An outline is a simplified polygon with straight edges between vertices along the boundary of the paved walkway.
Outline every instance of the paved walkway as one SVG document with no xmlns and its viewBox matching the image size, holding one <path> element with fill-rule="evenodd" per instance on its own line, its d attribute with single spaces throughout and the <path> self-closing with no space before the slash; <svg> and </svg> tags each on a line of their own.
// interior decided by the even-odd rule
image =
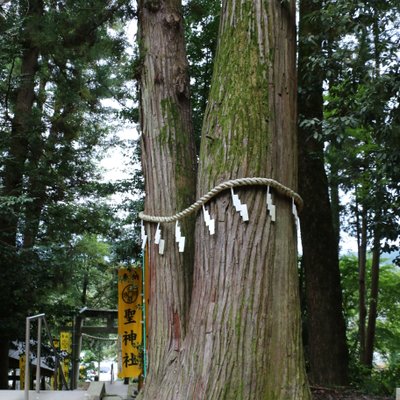
<svg viewBox="0 0 400 400">
<path fill-rule="evenodd" d="M 85 391 L 80 390 L 70 391 L 51 391 L 40 391 L 40 393 L 36 393 L 36 391 L 29 391 L 29 400 L 87 400 L 87 396 L 85 399 Z M 22 390 L 0 390 L 0 400 L 25 400 L 25 392 Z"/>
<path fill-rule="evenodd" d="M 30 390 L 29 393 L 29 400 L 86 400 L 88 399 L 87 395 L 85 398 L 86 391 L 82 390 L 66 391 L 56 391 L 44 390 L 39 392 L 41 393 L 36 393 L 36 391 Z M 117 381 L 113 383 L 105 382 L 105 391 L 107 395 L 118 395 L 121 399 L 126 400 L 128 396 L 128 385 L 124 385 L 122 381 Z M 0 390 L 0 400 L 25 400 L 25 392 L 22 390 Z"/>
</svg>

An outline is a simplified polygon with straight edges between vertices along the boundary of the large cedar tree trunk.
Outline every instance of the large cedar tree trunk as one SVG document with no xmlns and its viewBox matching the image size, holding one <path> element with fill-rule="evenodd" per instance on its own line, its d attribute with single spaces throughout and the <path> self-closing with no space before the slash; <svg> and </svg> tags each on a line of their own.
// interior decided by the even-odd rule
<svg viewBox="0 0 400 400">
<path fill-rule="evenodd" d="M 272 223 L 266 207 L 266 190 L 259 187 L 249 187 L 235 190 L 249 209 L 250 221 L 245 223 L 233 208 L 230 193 L 225 192 L 205 205 L 216 222 L 216 234 L 211 236 L 203 221 L 202 213 L 197 214 L 193 291 L 187 333 L 177 358 L 166 370 L 165 379 L 156 388 L 153 381 L 146 383 L 145 399 L 169 400 L 206 399 L 259 400 L 292 399 L 301 400 L 310 398 L 304 365 L 301 339 L 297 265 L 296 231 L 291 199 L 273 193 L 273 198 L 277 208 L 277 221 Z M 203 127 L 197 195 L 202 195 L 215 185 L 231 178 L 260 176 L 273 178 L 295 190 L 297 185 L 296 98 L 295 45 L 295 12 L 294 1 L 283 3 L 277 0 L 239 2 L 228 0 L 223 2 L 218 46 L 210 95 Z M 148 196 L 153 198 L 154 192 L 148 190 Z M 166 267 L 157 264 L 157 271 Z M 173 251 L 171 242 L 168 251 Z M 161 325 L 159 329 L 170 329 Z"/>
<path fill-rule="evenodd" d="M 138 2 L 139 22 L 139 42 L 141 58 L 140 87 L 142 146 L 142 163 L 146 190 L 145 213 L 153 215 L 172 215 L 188 206 L 194 201 L 196 180 L 196 161 L 189 96 L 188 66 L 184 43 L 182 14 L 180 0 L 164 0 L 148 1 L 142 0 Z M 193 242 L 194 218 L 182 221 L 181 225 L 182 235 L 186 237 L 185 253 L 179 253 L 174 234 L 175 223 L 161 224 L 161 236 L 165 243 L 165 255 L 159 255 L 159 248 L 154 243 L 155 225 L 145 224 L 150 241 L 148 253 L 150 276 L 149 337 L 149 373 L 146 387 L 157 387 L 166 367 L 178 355 L 186 328 L 193 263 Z"/>
<path fill-rule="evenodd" d="M 348 355 L 344 317 L 342 311 L 342 297 L 339 266 L 337 237 L 334 229 L 329 198 L 329 187 L 324 165 L 324 155 L 323 142 L 320 138 L 321 131 L 320 124 L 311 129 L 305 124 L 299 124 L 299 181 L 300 193 L 306 205 L 300 216 L 305 277 L 307 317 L 307 351 L 309 362 L 309 375 L 312 382 L 327 385 L 342 385 L 347 383 Z M 320 12 L 323 3 L 310 0 L 301 0 L 300 5 L 299 87 L 298 105 L 300 121 L 316 119 L 322 122 L 323 114 L 323 79 L 322 70 L 312 65 L 311 56 L 321 55 L 321 25 L 310 19 L 310 14 Z M 308 39 L 313 34 L 313 40 Z"/>
<path fill-rule="evenodd" d="M 364 363 L 368 367 L 372 369 L 373 365 L 373 358 L 375 339 L 376 323 L 378 311 L 379 283 L 379 273 L 381 248 L 380 244 L 381 234 L 382 209 L 378 209 L 385 203 L 382 187 L 383 180 L 378 172 L 375 194 L 375 197 L 378 207 L 374 212 L 373 231 L 372 262 L 371 269 L 371 283 L 369 300 L 368 321 L 366 330 Z M 375 9 L 373 24 L 374 50 L 375 72 L 375 79 L 378 80 L 380 76 L 381 62 L 380 30 L 378 25 L 379 13 Z M 381 115 L 377 114 L 376 119 L 379 125 L 383 126 L 384 122 Z"/>
</svg>

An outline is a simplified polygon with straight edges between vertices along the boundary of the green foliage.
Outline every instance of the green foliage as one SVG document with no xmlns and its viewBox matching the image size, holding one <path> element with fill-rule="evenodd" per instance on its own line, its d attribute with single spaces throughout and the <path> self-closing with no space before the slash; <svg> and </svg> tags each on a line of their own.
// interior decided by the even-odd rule
<svg viewBox="0 0 400 400">
<path fill-rule="evenodd" d="M 340 188 L 348 194 L 351 202 L 346 208 L 342 208 L 343 228 L 355 236 L 360 231 L 359 214 L 364 211 L 367 215 L 367 227 L 368 245 L 372 244 L 373 237 L 380 235 L 382 251 L 392 251 L 398 249 L 399 230 L 398 201 L 400 193 L 398 160 L 400 155 L 399 146 L 399 106 L 397 100 L 400 87 L 398 56 L 397 52 L 400 28 L 399 7 L 397 2 L 390 1 L 373 3 L 366 1 L 351 2 L 341 1 L 328 1 L 320 18 L 329 27 L 323 39 L 324 51 L 316 56 L 320 64 L 325 66 L 326 81 L 328 89 L 325 95 L 325 105 L 322 138 L 327 144 L 326 157 L 329 171 L 336 171 L 331 178 L 332 185 Z"/>
<path fill-rule="evenodd" d="M 105 289 L 114 285 L 115 277 L 110 263 L 112 250 L 105 240 L 115 231 L 116 211 L 107 200 L 110 195 L 128 187 L 102 183 L 97 165 L 108 149 L 120 143 L 111 133 L 118 128 L 120 115 L 127 112 L 133 100 L 130 56 L 125 50 L 128 45 L 123 28 L 126 21 L 133 16 L 133 10 L 128 0 L 104 1 L 51 1 L 7 2 L 0 6 L 0 223 L 0 265 L 1 335 L 15 336 L 23 327 L 23 319 L 30 313 L 47 312 L 50 320 L 58 318 L 59 325 L 65 323 L 82 304 L 83 281 L 88 278 L 86 300 L 90 306 L 116 306 L 116 294 Z M 16 136 L 14 127 L 18 112 L 18 95 L 24 81 L 24 54 L 33 49 L 37 51 L 37 67 L 33 76 L 33 102 L 29 112 L 25 114 L 26 124 L 22 126 L 23 142 Z M 13 163 L 12 150 L 16 144 L 20 145 L 22 163 Z M 121 104 L 121 109 L 116 111 L 105 102 L 110 99 Z M 6 186 L 15 181 L 15 193 L 6 192 Z M 14 178 L 19 176 L 21 185 Z"/>
<path fill-rule="evenodd" d="M 193 123 L 197 147 L 199 150 L 200 144 L 200 138 L 204 114 L 207 102 L 212 75 L 215 54 L 216 50 L 218 29 L 219 25 L 220 1 L 206 0 L 189 0 L 184 8 L 185 24 L 185 32 L 187 47 L 188 59 L 190 67 L 191 89 L 191 97 L 193 112 Z"/>
<path fill-rule="evenodd" d="M 395 389 L 398 385 L 398 382 L 400 378 L 400 370 L 399 365 L 391 365 L 387 368 L 381 369 L 376 368 L 371 371 L 370 369 L 353 360 L 350 370 L 351 372 L 351 380 L 353 385 L 364 393 L 376 395 L 383 395 L 394 396 Z"/>
<path fill-rule="evenodd" d="M 340 263 L 342 277 L 344 312 L 347 325 L 348 341 L 350 345 L 352 384 L 370 393 L 379 394 L 391 394 L 399 378 L 400 370 L 398 364 L 400 353 L 400 304 L 398 296 L 400 288 L 400 271 L 390 263 L 383 263 L 380 268 L 380 282 L 375 350 L 376 366 L 372 370 L 359 364 L 358 329 L 358 261 L 356 256 L 348 255 L 341 258 Z M 367 264 L 367 271 L 366 282 L 370 282 L 370 273 L 371 259 L 369 258 Z"/>
<path fill-rule="evenodd" d="M 91 308 L 115 308 L 117 303 L 116 291 L 113 287 L 117 285 L 114 267 L 110 262 L 110 245 L 98 236 L 92 234 L 74 237 L 68 242 L 61 245 L 47 245 L 36 249 L 37 256 L 31 266 L 32 270 L 29 276 L 32 280 L 32 275 L 37 276 L 41 281 L 34 280 L 39 286 L 32 292 L 36 294 L 34 302 L 28 306 L 28 310 L 46 313 L 49 324 L 54 328 L 67 325 L 72 319 L 76 312 L 84 306 Z M 22 297 L 16 292 L 20 305 Z M 23 285 L 24 291 L 27 286 Z"/>
<path fill-rule="evenodd" d="M 4 213 L 9 212 L 10 208 L 16 205 L 22 206 L 23 205 L 32 201 L 33 200 L 25 195 L 21 195 L 23 196 L 1 196 L 0 199 L 0 213 Z"/>
<path fill-rule="evenodd" d="M 119 204 L 115 210 L 113 222 L 107 235 L 108 239 L 112 244 L 112 262 L 119 265 L 130 266 L 137 263 L 141 263 L 141 222 L 138 216 L 139 212 L 143 210 L 144 206 L 144 180 L 142 172 L 139 167 L 141 154 L 140 139 L 131 143 L 134 152 L 130 154 L 131 160 L 131 165 L 136 167 L 130 168 L 129 178 L 123 181 L 116 182 L 117 190 L 121 193 L 129 194 L 124 201 Z"/>
<path fill-rule="evenodd" d="M 90 380 L 93 373 L 96 369 L 96 364 L 97 359 L 95 355 L 92 351 L 88 350 L 83 353 L 83 356 L 80 361 L 79 378 L 82 381 Z"/>
</svg>

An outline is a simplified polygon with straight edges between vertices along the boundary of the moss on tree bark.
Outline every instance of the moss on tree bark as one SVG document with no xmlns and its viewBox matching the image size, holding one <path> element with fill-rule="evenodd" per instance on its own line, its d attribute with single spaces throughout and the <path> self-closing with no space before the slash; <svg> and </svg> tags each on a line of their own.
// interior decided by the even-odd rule
<svg viewBox="0 0 400 400">
<path fill-rule="evenodd" d="M 139 40 L 141 53 L 140 100 L 141 113 L 140 118 L 142 137 L 142 163 L 146 189 L 145 210 L 147 214 L 165 215 L 172 214 L 191 204 L 195 197 L 196 163 L 189 97 L 188 67 L 184 45 L 182 19 L 180 1 L 171 0 L 153 2 L 139 1 L 138 7 L 139 25 Z M 187 239 L 184 253 L 179 254 L 174 235 L 174 224 L 165 224 L 161 225 L 162 237 L 168 250 L 162 257 L 153 242 L 155 227 L 147 226 L 149 237 L 150 302 L 149 307 L 149 373 L 146 387 L 158 386 L 168 366 L 180 351 L 186 328 L 193 263 L 193 240 L 194 220 L 190 217 L 181 223 L 182 233 Z"/>
</svg>

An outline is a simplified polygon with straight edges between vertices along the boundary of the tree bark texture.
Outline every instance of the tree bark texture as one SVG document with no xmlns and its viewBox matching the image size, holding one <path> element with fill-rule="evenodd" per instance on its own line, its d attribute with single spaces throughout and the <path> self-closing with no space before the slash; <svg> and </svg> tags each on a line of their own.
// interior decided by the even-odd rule
<svg viewBox="0 0 400 400">
<path fill-rule="evenodd" d="M 366 274 L 367 252 L 367 213 L 364 205 L 361 210 L 357 209 L 357 215 L 358 245 L 358 271 L 359 293 L 359 334 L 360 356 L 361 363 L 365 363 L 365 353 L 366 331 L 366 319 L 367 315 L 366 302 Z"/>
<path fill-rule="evenodd" d="M 250 187 L 236 190 L 242 203 L 248 204 L 250 222 L 244 222 L 233 207 L 230 192 L 224 192 L 205 206 L 216 223 L 216 232 L 212 237 L 204 224 L 202 212 L 197 215 L 193 290 L 187 334 L 182 349 L 174 363 L 170 366 L 160 387 L 148 390 L 146 399 L 163 399 L 184 400 L 189 399 L 240 400 L 310 399 L 305 371 L 301 339 L 297 265 L 296 231 L 291 199 L 273 193 L 273 201 L 277 208 L 277 222 L 272 223 L 266 207 L 266 189 Z M 273 178 L 294 189 L 297 185 L 295 37 L 295 13 L 294 2 L 268 1 L 257 0 L 245 2 L 223 1 L 218 46 L 211 89 L 203 127 L 197 195 L 201 196 L 215 185 L 231 178 L 261 176 Z"/>
<path fill-rule="evenodd" d="M 329 186 L 330 201 L 331 205 L 332 213 L 333 228 L 335 236 L 336 242 L 336 246 L 339 250 L 340 236 L 340 212 L 341 208 L 339 192 L 339 183 L 338 185 L 339 178 L 339 174 L 337 162 L 333 161 L 330 165 L 330 175 L 328 184 Z M 330 152 L 336 152 L 336 150 L 330 149 Z"/>
<path fill-rule="evenodd" d="M 298 131 L 299 137 L 299 181 L 300 193 L 306 205 L 300 216 L 305 277 L 307 317 L 307 352 L 309 363 L 309 376 L 313 383 L 325 385 L 343 385 L 347 383 L 348 361 L 348 354 L 344 316 L 342 312 L 342 297 L 340 277 L 337 238 L 333 223 L 329 195 L 329 186 L 324 166 L 324 151 L 321 136 L 321 123 L 310 129 L 308 125 L 300 123 Z M 316 119 L 322 122 L 323 116 L 323 74 L 321 69 L 313 65 L 310 57 L 321 54 L 321 25 L 309 19 L 311 13 L 317 14 L 321 11 L 322 3 L 309 0 L 301 0 L 300 8 L 299 85 L 298 108 L 300 121 Z M 313 36 L 312 42 L 309 37 Z"/>
<path fill-rule="evenodd" d="M 368 320 L 366 328 L 365 347 L 364 362 L 366 366 L 372 369 L 373 365 L 373 358 L 375 338 L 377 313 L 379 290 L 379 273 L 381 248 L 380 244 L 381 236 L 381 228 L 382 210 L 378 208 L 374 209 L 373 234 L 372 258 L 371 273 L 371 280 L 368 315 Z M 375 72 L 375 79 L 379 79 L 381 66 L 381 58 L 379 30 L 378 20 L 379 18 L 377 10 L 375 9 L 373 23 L 374 50 Z M 375 200 L 380 208 L 384 202 L 383 198 L 382 181 L 385 181 L 378 174 L 375 192 Z M 377 115 L 378 126 L 386 123 L 382 120 L 382 116 Z"/>
<path fill-rule="evenodd" d="M 341 208 L 339 192 L 339 166 L 338 162 L 340 149 L 339 144 L 334 137 L 329 145 L 327 153 L 329 157 L 328 161 L 330 171 L 329 178 L 329 189 L 333 226 L 336 238 L 337 247 L 339 250 L 340 236 L 340 214 Z M 327 60 L 333 60 L 333 54 L 334 52 L 333 45 L 337 39 L 337 33 L 334 27 L 331 26 L 328 33 L 327 44 Z M 332 65 L 330 72 L 331 73 L 327 80 L 328 80 L 328 91 L 331 91 L 335 84 L 338 78 L 334 72 L 335 70 Z"/>
<path fill-rule="evenodd" d="M 372 252 L 371 279 L 371 284 L 369 300 L 368 320 L 366 334 L 364 362 L 371 369 L 373 365 L 373 357 L 375 338 L 377 314 L 379 291 L 379 278 L 380 254 L 381 250 L 380 245 L 380 236 L 379 229 L 377 226 L 374 231 L 373 247 Z M 378 211 L 378 215 L 375 219 L 375 223 L 378 224 L 380 216 Z"/>
<path fill-rule="evenodd" d="M 179 0 L 158 0 L 152 1 L 142 0 L 138 2 L 139 24 L 139 40 L 141 63 L 140 89 L 142 145 L 142 163 L 146 190 L 145 213 L 152 215 L 172 215 L 193 203 L 195 195 L 196 177 L 197 166 L 192 128 L 189 89 L 188 67 L 184 42 L 181 5 Z M 160 255 L 158 246 L 154 244 L 155 227 L 148 223 L 146 227 L 149 237 L 149 250 L 148 254 L 150 275 L 149 336 L 149 374 L 147 378 L 147 386 L 158 386 L 167 366 L 180 350 L 183 337 L 186 331 L 186 323 L 189 306 L 189 293 L 192 280 L 194 218 L 188 218 L 180 223 L 182 235 L 186 237 L 185 253 L 179 253 L 175 238 L 175 224 L 161 224 L 161 236 L 165 243 L 165 255 Z"/>
<path fill-rule="evenodd" d="M 71 116 L 75 108 L 75 104 L 63 102 L 63 109 L 60 110 L 61 101 L 56 98 L 54 102 L 54 112 L 52 118 L 48 136 L 45 140 L 40 131 L 35 133 L 34 141 L 32 139 L 29 148 L 29 156 L 27 162 L 28 167 L 25 175 L 26 185 L 26 193 L 31 200 L 25 207 L 23 238 L 23 247 L 28 256 L 37 239 L 43 209 L 46 203 L 49 199 L 48 194 L 48 188 L 55 185 L 48 176 L 48 171 L 53 168 L 57 168 L 56 162 L 63 157 L 57 149 L 60 140 L 58 136 L 62 131 L 66 146 L 73 147 L 73 143 L 74 135 L 68 135 L 65 128 L 63 130 L 63 122 Z M 38 112 L 43 113 L 43 104 L 38 102 L 37 106 Z M 43 103 L 45 98 L 45 93 L 39 93 L 37 97 L 41 98 Z M 41 88 L 45 86 L 46 82 L 40 81 Z"/>
</svg>

